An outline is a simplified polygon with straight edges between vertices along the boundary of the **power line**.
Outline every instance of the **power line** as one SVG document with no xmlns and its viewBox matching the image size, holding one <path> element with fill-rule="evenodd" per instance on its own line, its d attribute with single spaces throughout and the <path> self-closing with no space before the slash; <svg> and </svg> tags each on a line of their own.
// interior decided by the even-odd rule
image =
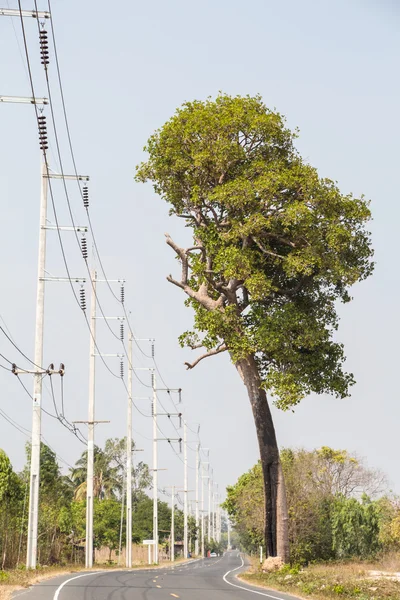
<svg viewBox="0 0 400 600">
<path fill-rule="evenodd" d="M 76 177 L 78 175 L 77 170 L 75 156 L 73 148 L 65 100 L 59 62 L 57 48 L 54 25 L 54 20 L 52 17 L 50 21 L 51 25 L 52 36 L 56 65 L 57 73 L 60 89 L 63 111 L 69 146 L 74 169 Z M 97 243 L 88 208 L 86 208 L 89 225 L 95 249 L 99 262 L 101 270 L 111 293 L 118 302 L 121 302 L 114 292 L 108 280 L 98 248 Z M 48 0 L 48 8 L 50 13 L 52 14 L 52 12 L 50 0 Z M 81 187 L 77 178 L 77 181 L 81 197 L 83 198 Z M 36 0 L 35 1 L 35 7 L 36 5 Z"/>
<path fill-rule="evenodd" d="M 38 365 L 27 356 L 17 345 L 10 336 L 0 324 L 0 329 L 5 336 L 16 349 L 26 360 L 39 369 L 43 370 L 43 367 L 42 367 Z M 11 362 L 6 359 L 5 360 L 11 364 L 13 364 Z"/>
<path fill-rule="evenodd" d="M 52 188 L 50 179 L 48 179 L 50 193 L 53 210 L 55 218 L 59 242 L 70 286 L 78 306 L 80 307 L 80 303 L 73 286 L 70 274 L 65 252 L 61 236 Z M 19 0 L 18 1 L 20 12 L 20 18 L 26 58 L 32 95 L 33 99 L 36 97 L 34 87 L 31 68 L 24 24 L 21 9 L 21 1 Z M 120 378 L 109 367 L 102 356 L 95 341 L 95 346 L 99 354 L 102 361 L 110 373 L 114 376 Z M 43 153 L 47 172 L 48 170 L 48 164 L 46 150 L 43 146 Z M 90 325 L 85 311 L 82 311 L 88 328 L 91 334 Z M 34 104 L 37 122 L 39 127 L 39 112 L 36 104 Z M 65 179 L 64 174 L 62 173 L 65 189 L 66 191 Z M 73 226 L 75 227 L 73 219 L 71 212 Z M 55 120 L 52 125 L 55 129 Z M 68 205 L 69 203 L 69 199 L 67 194 Z M 54 116 L 53 109 L 51 114 Z M 57 142 L 58 147 L 58 139 L 56 136 Z"/>
</svg>

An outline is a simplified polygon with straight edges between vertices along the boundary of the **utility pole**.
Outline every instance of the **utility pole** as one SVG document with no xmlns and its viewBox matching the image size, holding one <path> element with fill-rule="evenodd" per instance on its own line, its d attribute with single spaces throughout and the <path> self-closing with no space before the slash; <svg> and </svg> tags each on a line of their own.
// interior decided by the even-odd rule
<svg viewBox="0 0 400 600">
<path fill-rule="evenodd" d="M 212 468 L 210 471 L 210 465 L 209 467 L 209 472 L 211 473 L 208 480 L 208 541 L 210 544 L 211 538 L 211 495 L 212 475 Z"/>
<path fill-rule="evenodd" d="M 87 494 L 86 517 L 86 535 L 85 564 L 86 568 L 92 568 L 93 564 L 93 523 L 94 489 L 94 428 L 97 423 L 102 423 L 108 421 L 95 421 L 95 376 L 96 356 L 124 358 L 121 354 L 104 354 L 96 353 L 96 323 L 98 318 L 107 319 L 122 319 L 119 317 L 97 317 L 96 313 L 97 305 L 97 283 L 106 281 L 111 282 L 119 282 L 122 280 L 98 280 L 96 269 L 92 269 L 91 276 L 91 304 L 90 327 L 89 387 L 88 416 L 87 471 Z"/>
<path fill-rule="evenodd" d="M 153 553 L 153 562 L 158 565 L 158 539 L 159 541 L 158 532 L 158 478 L 157 443 L 157 396 L 155 372 L 152 369 L 152 377 L 153 399 L 152 409 L 153 423 L 153 538 L 154 542 Z"/>
<path fill-rule="evenodd" d="M 126 493 L 127 504 L 126 505 L 126 567 L 131 568 L 132 566 L 132 405 L 133 385 L 132 350 L 132 334 L 130 331 L 128 342 L 128 388 L 127 411 L 127 436 L 126 459 L 127 478 Z"/>
<path fill-rule="evenodd" d="M 94 268 L 91 274 L 91 306 L 90 329 L 90 348 L 89 371 L 89 390 L 88 413 L 88 435 L 87 458 L 87 493 L 86 516 L 86 537 L 85 564 L 86 568 L 92 568 L 93 564 L 93 500 L 94 488 L 93 484 L 94 470 L 94 448 L 95 404 L 95 368 L 96 346 L 96 307 L 97 303 L 96 288 L 97 274 Z"/>
<path fill-rule="evenodd" d="M 215 533 L 216 529 L 215 524 L 215 485 L 213 481 L 212 483 L 212 526 L 211 531 L 212 539 L 216 539 Z"/>
<path fill-rule="evenodd" d="M 175 506 L 175 488 L 176 487 L 172 486 L 172 490 L 171 511 L 171 526 L 170 549 L 170 556 L 171 562 L 175 562 L 175 526 L 174 522 Z"/>
<path fill-rule="evenodd" d="M 30 485 L 28 523 L 27 558 L 27 568 L 36 568 L 39 494 L 40 462 L 41 430 L 41 418 L 42 374 L 34 373 L 32 429 L 31 454 Z M 41 175 L 40 218 L 38 264 L 35 340 L 34 361 L 37 368 L 42 365 L 43 359 L 44 315 L 45 282 L 46 248 L 47 190 L 47 164 L 45 158 L 42 162 Z"/>
<path fill-rule="evenodd" d="M 196 447 L 196 466 L 195 475 L 196 479 L 195 486 L 195 516 L 196 530 L 195 551 L 195 555 L 198 556 L 199 554 L 199 453 L 200 443 L 198 443 Z"/>
<path fill-rule="evenodd" d="M 205 557 L 205 544 L 204 517 L 204 477 L 203 472 L 204 474 L 204 468 L 202 463 L 201 470 L 201 474 L 202 472 L 201 479 L 201 554 L 204 559 Z"/>
<path fill-rule="evenodd" d="M 204 475 L 204 466 L 205 464 L 209 465 L 209 462 L 202 462 L 201 467 L 201 524 L 201 547 L 202 557 L 205 558 L 205 520 L 204 497 L 204 479 L 209 479 L 209 475 Z"/>
<path fill-rule="evenodd" d="M 184 422 L 183 441 L 184 449 L 184 511 L 184 556 L 186 560 L 188 557 L 188 474 L 187 451 L 187 424 L 185 419 Z"/>
<path fill-rule="evenodd" d="M 48 226 L 47 217 L 48 179 L 54 176 L 49 171 L 45 152 L 41 165 L 40 223 L 39 232 L 38 269 L 36 307 L 34 364 L 36 368 L 34 372 L 32 430 L 31 455 L 30 484 L 27 551 L 26 567 L 35 569 L 37 560 L 37 540 L 40 478 L 41 417 L 42 382 L 45 371 L 41 368 L 43 359 L 44 321 L 45 291 L 45 282 L 50 280 L 61 281 L 70 281 L 69 279 L 46 276 L 46 242 Z M 40 143 L 44 144 L 45 124 Z M 76 277 L 75 281 L 86 281 Z M 63 369 L 59 369 L 59 373 L 63 375 Z M 56 227 L 61 230 L 66 228 Z"/>
</svg>

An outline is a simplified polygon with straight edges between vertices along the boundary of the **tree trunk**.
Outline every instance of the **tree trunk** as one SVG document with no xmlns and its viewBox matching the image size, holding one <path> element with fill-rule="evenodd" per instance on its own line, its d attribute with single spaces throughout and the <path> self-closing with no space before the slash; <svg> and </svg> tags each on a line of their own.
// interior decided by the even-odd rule
<svg viewBox="0 0 400 600">
<path fill-rule="evenodd" d="M 247 389 L 252 408 L 260 451 L 260 455 L 264 481 L 265 509 L 265 528 L 264 533 L 267 556 L 279 556 L 286 563 L 289 559 L 288 516 L 285 485 L 274 426 L 265 390 L 261 389 L 261 381 L 254 356 L 250 355 L 244 359 L 237 361 L 235 365 Z"/>
</svg>

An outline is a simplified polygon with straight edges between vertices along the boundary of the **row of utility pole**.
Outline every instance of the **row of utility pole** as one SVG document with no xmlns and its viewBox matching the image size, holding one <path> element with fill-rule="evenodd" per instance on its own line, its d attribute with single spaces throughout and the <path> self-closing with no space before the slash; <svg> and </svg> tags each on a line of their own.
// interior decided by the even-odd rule
<svg viewBox="0 0 400 600">
<path fill-rule="evenodd" d="M 51 225 L 48 220 L 48 192 L 50 179 L 77 180 L 85 184 L 90 180 L 88 176 L 57 174 L 50 169 L 47 158 L 47 136 L 46 119 L 41 108 L 49 104 L 49 99 L 36 97 L 32 83 L 32 97 L 0 96 L 0 103 L 34 104 L 39 130 L 40 147 L 42 152 L 38 261 L 34 358 L 34 370 L 16 370 L 16 374 L 30 373 L 34 376 L 33 393 L 32 436 L 27 551 L 26 568 L 36 568 L 37 554 L 40 467 L 42 382 L 44 375 L 64 375 L 64 365 L 58 370 L 42 368 L 45 315 L 45 288 L 47 282 L 86 283 L 86 277 L 50 277 L 46 269 L 46 244 L 48 231 L 72 231 L 75 235 L 87 233 L 88 226 L 69 226 Z M 85 565 L 90 569 L 93 565 L 93 526 L 95 425 L 107 421 L 96 421 L 95 408 L 96 357 L 114 357 L 124 359 L 124 354 L 103 354 L 99 352 L 96 337 L 98 319 L 125 321 L 124 316 L 97 316 L 97 287 L 100 282 L 125 284 L 123 279 L 113 280 L 99 279 L 95 268 L 90 274 L 91 301 L 90 306 L 90 328 L 89 389 L 88 412 L 87 469 L 86 541 Z M 209 462 L 202 461 L 200 456 L 201 448 L 197 442 L 196 451 L 195 522 L 202 535 L 195 542 L 195 553 L 204 555 L 205 543 L 205 519 L 204 482 L 208 480 L 208 523 L 207 532 L 208 540 L 221 541 L 221 518 L 218 497 L 214 492 L 213 473 Z M 126 450 L 126 567 L 132 567 L 132 438 L 133 370 L 138 368 L 133 367 L 132 344 L 134 338 L 130 330 L 128 342 L 128 376 Z M 158 413 L 155 368 L 139 368 L 151 372 L 152 390 L 153 454 L 153 562 L 158 564 L 158 470 L 158 442 L 163 441 L 182 444 L 182 438 L 169 438 L 159 437 L 158 417 L 165 416 L 182 418 L 182 413 Z M 188 527 L 188 460 L 187 421 L 183 421 L 183 453 L 184 535 L 184 556 L 188 556 L 189 550 Z M 28 17 L 45 20 L 52 18 L 50 13 L 43 11 L 0 9 L 0 15 L 23 18 Z M 178 487 L 172 487 L 172 498 L 171 560 L 174 556 L 174 504 Z M 80 298 L 82 311 L 86 311 L 85 294 L 81 287 Z M 82 246 L 83 257 L 87 261 L 86 240 Z M 201 485 L 201 510 L 199 495 L 199 481 Z M 152 344 L 152 354 L 154 358 L 154 340 L 149 340 Z M 121 300 L 122 305 L 125 297 L 122 291 Z M 123 338 L 123 327 L 121 327 L 121 341 Z"/>
</svg>

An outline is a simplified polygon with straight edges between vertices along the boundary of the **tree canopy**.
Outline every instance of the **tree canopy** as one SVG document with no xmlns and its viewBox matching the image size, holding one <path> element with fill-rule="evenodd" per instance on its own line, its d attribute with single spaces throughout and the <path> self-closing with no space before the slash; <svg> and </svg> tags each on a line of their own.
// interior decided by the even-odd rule
<svg viewBox="0 0 400 600">
<path fill-rule="evenodd" d="M 272 393 L 278 406 L 284 409 L 294 406 L 307 394 L 328 392 L 344 398 L 354 382 L 352 375 L 343 370 L 344 348 L 333 336 L 338 326 L 337 301 L 349 302 L 349 287 L 370 275 L 373 269 L 370 235 L 365 226 L 371 218 L 368 202 L 364 198 L 342 193 L 334 181 L 319 176 L 316 169 L 303 160 L 293 145 L 298 132 L 291 132 L 280 114 L 267 108 L 260 96 L 233 97 L 221 94 L 214 100 L 186 102 L 149 140 L 145 148 L 149 159 L 138 167 L 136 178 L 140 181 L 152 181 L 156 192 L 170 205 L 170 213 L 182 218 L 191 229 L 193 241 L 188 248 L 181 247 L 167 234 L 167 241 L 182 263 L 182 278 L 168 277 L 169 281 L 184 290 L 195 313 L 193 330 L 182 333 L 181 343 L 195 349 L 203 347 L 206 351 L 187 367 L 193 367 L 203 358 L 228 350 L 234 362 L 251 355 L 255 357 L 264 389 Z"/>
</svg>

